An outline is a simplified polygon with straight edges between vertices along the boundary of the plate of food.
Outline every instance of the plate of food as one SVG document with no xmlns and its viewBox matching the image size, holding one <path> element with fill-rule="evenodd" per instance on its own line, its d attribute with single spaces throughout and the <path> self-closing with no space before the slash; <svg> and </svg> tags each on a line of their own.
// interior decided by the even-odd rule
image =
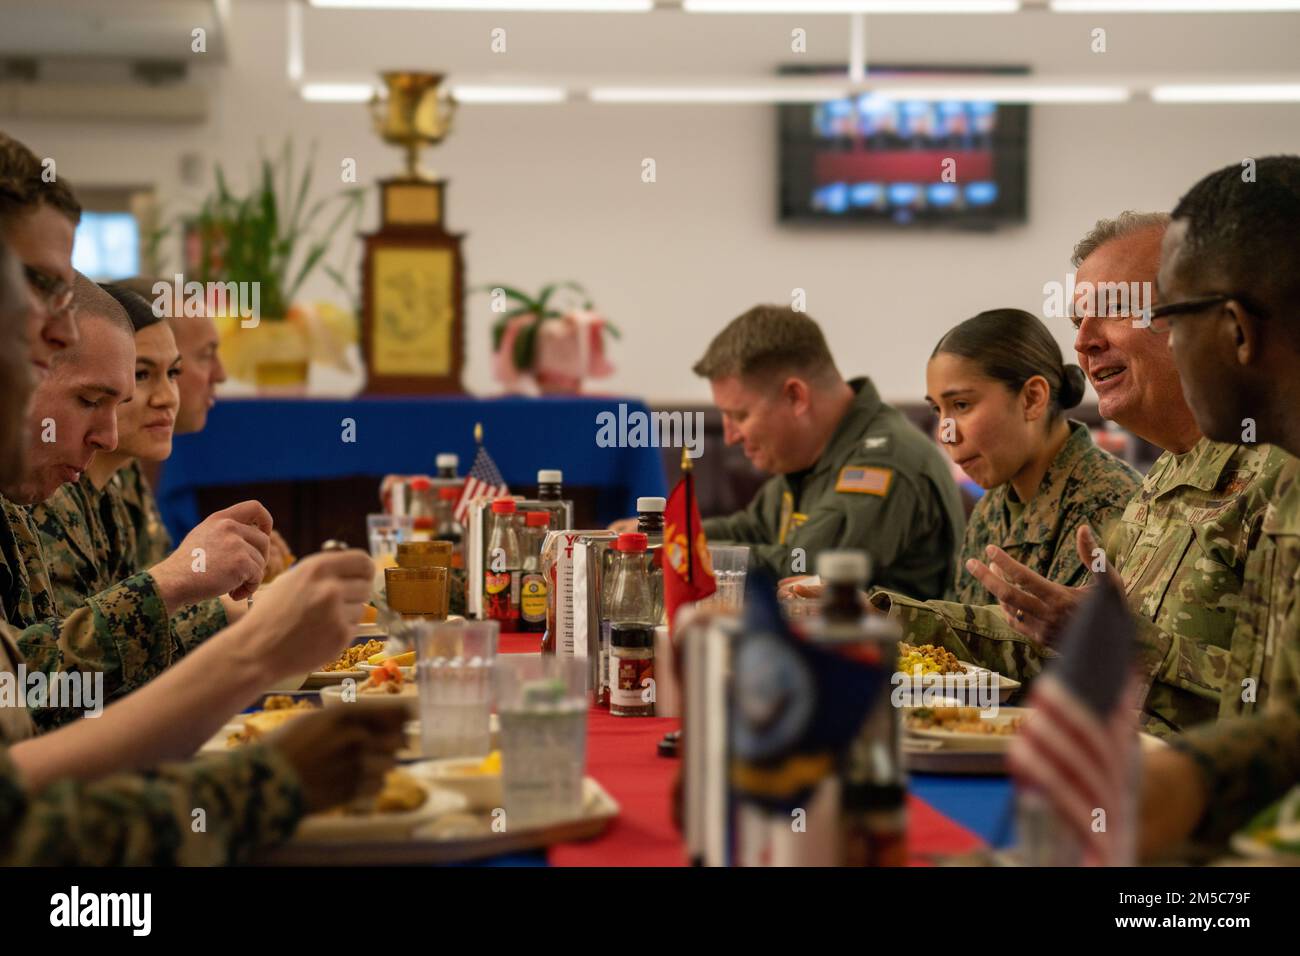
<svg viewBox="0 0 1300 956">
<path fill-rule="evenodd" d="M 932 644 L 918 645 L 899 642 L 897 671 L 915 679 L 919 671 L 923 687 L 932 680 L 937 684 L 941 681 L 945 691 L 971 699 L 969 692 L 985 681 L 996 691 L 998 703 L 1004 703 L 1022 686 L 1020 682 L 983 667 L 959 659 L 944 648 Z"/>
<path fill-rule="evenodd" d="M 285 723 L 317 710 L 317 706 L 305 695 L 293 695 L 271 694 L 263 698 L 261 709 L 238 715 L 230 721 L 212 738 L 200 748 L 199 753 L 221 752 L 259 740 Z"/>
<path fill-rule="evenodd" d="M 485 757 L 469 757 L 424 761 L 408 765 L 405 769 L 418 779 L 427 780 L 436 786 L 460 793 L 466 797 L 468 810 L 475 812 L 488 811 L 503 805 L 503 799 L 500 750 L 494 750 Z"/>
<path fill-rule="evenodd" d="M 337 659 L 322 666 L 320 670 L 312 672 L 303 686 L 307 688 L 318 688 L 341 683 L 346 679 L 365 680 L 369 673 L 362 669 L 359 664 L 384 651 L 384 642 L 378 638 L 357 639 Z"/>
<path fill-rule="evenodd" d="M 400 702 L 412 718 L 418 714 L 418 689 L 415 683 L 403 673 L 410 668 L 402 668 L 391 661 L 367 671 L 364 680 L 353 683 L 343 683 L 321 688 L 319 693 L 322 704 L 327 707 L 346 705 L 351 706 L 385 705 L 394 702 Z"/>
<path fill-rule="evenodd" d="M 1292 789 L 1286 796 L 1261 812 L 1245 827 L 1231 837 L 1230 846 L 1236 852 L 1248 858 L 1290 865 L 1300 865 L 1300 787 Z"/>
<path fill-rule="evenodd" d="M 356 662 L 357 668 L 368 673 L 384 668 L 395 666 L 400 668 L 402 675 L 409 680 L 415 678 L 416 651 L 405 651 L 394 653 L 382 650 L 369 656 L 364 660 Z"/>
<path fill-rule="evenodd" d="M 460 794 L 434 786 L 427 781 L 417 779 L 405 770 L 398 768 L 386 774 L 382 790 L 376 796 L 322 813 L 309 815 L 302 820 L 291 842 L 297 844 L 307 843 L 406 840 L 416 828 L 428 825 L 442 815 L 466 810 L 467 800 Z"/>
<path fill-rule="evenodd" d="M 908 735 L 924 741 L 935 741 L 947 749 L 989 752 L 1005 752 L 1017 731 L 1032 712 L 1030 708 L 1000 707 L 990 714 L 983 713 L 979 708 L 963 706 L 912 707 L 905 712 L 904 727 Z"/>
</svg>

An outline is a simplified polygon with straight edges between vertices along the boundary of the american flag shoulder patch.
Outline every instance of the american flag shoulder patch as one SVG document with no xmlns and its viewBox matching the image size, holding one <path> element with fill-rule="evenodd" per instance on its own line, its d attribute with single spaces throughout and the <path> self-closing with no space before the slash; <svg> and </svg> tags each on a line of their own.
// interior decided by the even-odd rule
<svg viewBox="0 0 1300 956">
<path fill-rule="evenodd" d="M 892 481 L 893 470 L 888 468 L 855 466 L 846 466 L 840 470 L 835 487 L 835 492 L 872 494 L 882 497 L 886 496 Z"/>
</svg>

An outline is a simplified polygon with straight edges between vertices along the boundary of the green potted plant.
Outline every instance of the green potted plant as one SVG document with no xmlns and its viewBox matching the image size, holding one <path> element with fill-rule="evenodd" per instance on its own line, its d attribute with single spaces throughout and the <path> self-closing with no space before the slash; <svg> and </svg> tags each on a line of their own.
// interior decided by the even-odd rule
<svg viewBox="0 0 1300 956">
<path fill-rule="evenodd" d="M 489 285 L 478 288 L 492 296 L 492 310 L 500 315 L 492 326 L 493 364 L 495 377 L 512 391 L 530 378 L 543 394 L 573 394 L 580 392 L 583 378 L 608 376 L 614 370 L 603 354 L 605 333 L 620 338 L 619 330 L 595 309 L 584 288 L 576 282 L 549 283 L 535 296 L 506 285 Z"/>
<path fill-rule="evenodd" d="M 311 360 L 327 360 L 346 365 L 344 350 L 348 342 L 356 340 L 355 299 L 343 270 L 352 259 L 365 192 L 355 186 L 312 199 L 314 149 L 300 168 L 295 166 L 292 142 L 287 140 L 277 158 L 260 157 L 252 188 L 244 195 L 233 190 L 220 163 L 214 166 L 216 190 L 204 200 L 197 213 L 185 220 L 187 278 L 204 283 L 248 283 L 257 289 L 261 308 L 255 324 L 229 312 L 213 316 L 222 334 L 223 360 L 233 376 L 252 381 L 264 390 L 303 390 Z M 318 268 L 342 291 L 348 309 L 327 303 L 308 304 L 297 300 L 302 287 Z M 350 238 L 335 261 L 326 260 L 342 230 Z"/>
</svg>

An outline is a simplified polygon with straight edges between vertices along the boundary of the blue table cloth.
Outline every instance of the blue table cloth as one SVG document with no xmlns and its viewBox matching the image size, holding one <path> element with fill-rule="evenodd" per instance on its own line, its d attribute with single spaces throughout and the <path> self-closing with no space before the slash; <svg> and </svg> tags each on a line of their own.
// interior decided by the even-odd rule
<svg viewBox="0 0 1300 956">
<path fill-rule="evenodd" d="M 196 490 L 207 486 L 371 476 L 377 480 L 389 473 L 433 473 L 436 453 L 453 452 L 460 456 L 462 473 L 470 468 L 475 452 L 473 432 L 476 421 L 484 425 L 484 444 L 511 489 L 534 489 L 539 468 L 562 468 L 566 485 L 597 488 L 596 519 L 601 524 L 634 514 L 637 496 L 664 496 L 667 490 L 658 447 L 602 447 L 597 444 L 600 412 L 649 413 L 644 403 L 636 399 L 591 396 L 479 399 L 465 396 L 427 397 L 366 397 L 347 400 L 283 399 L 224 399 L 211 410 L 204 432 L 176 437 L 173 454 L 164 467 L 157 494 L 165 522 L 177 542 L 200 521 Z M 352 435 L 345 434 L 349 419 Z"/>
<path fill-rule="evenodd" d="M 1004 848 L 1014 844 L 1013 788 L 1008 777 L 951 776 L 930 774 L 910 774 L 910 791 L 938 811 L 976 834 L 992 847 Z"/>
</svg>

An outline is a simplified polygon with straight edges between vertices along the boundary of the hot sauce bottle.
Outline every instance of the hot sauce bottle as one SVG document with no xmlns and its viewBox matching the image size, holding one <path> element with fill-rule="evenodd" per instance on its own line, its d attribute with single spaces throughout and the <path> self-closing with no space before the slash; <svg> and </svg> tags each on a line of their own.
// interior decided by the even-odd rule
<svg viewBox="0 0 1300 956">
<path fill-rule="evenodd" d="M 492 527 L 489 538 L 484 581 L 484 606 L 486 619 L 499 621 L 502 632 L 518 631 L 520 620 L 520 581 L 523 565 L 521 545 L 516 524 L 516 503 L 510 499 L 500 499 L 492 503 Z"/>
</svg>

